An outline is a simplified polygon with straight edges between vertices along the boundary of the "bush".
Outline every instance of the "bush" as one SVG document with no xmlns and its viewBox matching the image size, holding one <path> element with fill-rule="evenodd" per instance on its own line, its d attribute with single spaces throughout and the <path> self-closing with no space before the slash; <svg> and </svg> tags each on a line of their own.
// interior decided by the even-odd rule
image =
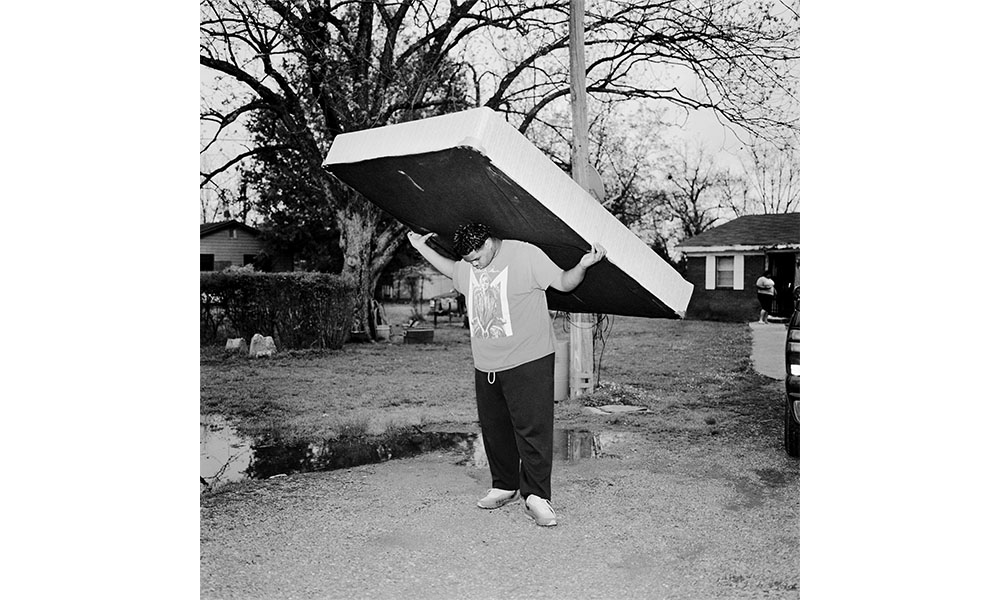
<svg viewBox="0 0 1000 600">
<path fill-rule="evenodd" d="M 354 290 L 346 281 L 337 276 L 319 273 L 261 273 L 243 269 L 201 274 L 201 339 L 203 344 L 212 344 L 230 337 L 243 337 L 249 342 L 255 333 L 273 337 L 276 345 L 281 349 L 304 348 L 338 349 L 342 346 L 349 330 L 353 311 Z"/>
</svg>

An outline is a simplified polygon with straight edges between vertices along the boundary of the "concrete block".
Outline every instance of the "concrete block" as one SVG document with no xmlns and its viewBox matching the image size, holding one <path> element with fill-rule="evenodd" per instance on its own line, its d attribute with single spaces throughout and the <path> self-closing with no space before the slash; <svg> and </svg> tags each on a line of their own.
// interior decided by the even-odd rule
<svg viewBox="0 0 1000 600">
<path fill-rule="evenodd" d="M 257 358 L 255 357 L 271 356 L 276 353 L 276 347 L 272 337 L 270 336 L 263 336 L 260 334 L 254 334 L 251 340 L 249 352 L 250 357 Z"/>
</svg>

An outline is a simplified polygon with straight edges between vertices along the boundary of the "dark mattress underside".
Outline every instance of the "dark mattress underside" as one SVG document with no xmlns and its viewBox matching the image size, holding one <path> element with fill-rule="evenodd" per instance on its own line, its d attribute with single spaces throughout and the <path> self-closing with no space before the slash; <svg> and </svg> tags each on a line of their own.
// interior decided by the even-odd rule
<svg viewBox="0 0 1000 600">
<path fill-rule="evenodd" d="M 327 170 L 375 204 L 415 231 L 436 233 L 430 244 L 443 254 L 458 259 L 452 248 L 452 236 L 459 226 L 473 221 L 488 224 L 496 237 L 526 241 L 538 246 L 562 269 L 572 268 L 595 240 L 585 240 L 552 212 L 496 167 L 486 156 L 468 147 L 456 147 L 444 150 L 419 154 L 375 158 L 358 162 L 326 165 Z M 550 310 L 678 319 L 678 314 L 610 261 L 604 260 L 589 269 L 583 282 L 573 292 L 565 293 L 549 289 L 547 293 Z"/>
</svg>

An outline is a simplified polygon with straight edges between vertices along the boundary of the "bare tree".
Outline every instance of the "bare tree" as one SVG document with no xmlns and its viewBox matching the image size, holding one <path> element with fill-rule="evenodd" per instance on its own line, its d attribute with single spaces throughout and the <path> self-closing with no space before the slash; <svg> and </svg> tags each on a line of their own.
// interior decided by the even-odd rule
<svg viewBox="0 0 1000 600">
<path fill-rule="evenodd" d="M 201 174 L 206 187 L 220 175 L 250 160 L 259 207 L 266 218 L 309 219 L 318 224 L 313 231 L 335 227 L 345 275 L 357 283 L 359 307 L 367 307 L 379 274 L 404 239 L 402 226 L 326 173 L 321 163 L 334 138 L 341 133 L 482 105 L 496 109 L 557 161 L 568 162 L 569 146 L 567 43 L 567 5 L 565 0 L 520 1 L 506 0 L 343 0 L 201 0 L 201 63 L 204 68 L 203 119 L 212 126 L 202 149 L 210 153 L 227 137 L 226 130 L 241 125 L 253 132 L 248 142 L 215 167 Z M 711 109 L 725 122 L 764 137 L 796 127 L 795 102 L 798 33 L 797 14 L 776 3 L 730 0 L 591 1 L 586 18 L 588 93 L 592 102 L 604 108 L 635 99 L 683 110 Z M 683 86 L 678 73 L 697 85 Z"/>
<path fill-rule="evenodd" d="M 756 139 L 743 149 L 740 170 L 723 173 L 719 180 L 719 188 L 723 198 L 723 204 L 737 216 L 752 214 L 775 214 L 795 212 L 799 209 L 799 165 L 797 144 L 795 140 L 778 144 Z"/>
<path fill-rule="evenodd" d="M 756 213 L 773 214 L 796 212 L 799 206 L 799 157 L 797 140 L 785 142 L 777 145 L 769 141 L 755 140 L 746 150 L 747 156 L 743 163 L 743 168 L 749 193 L 744 198 L 744 202 L 739 207 L 733 206 L 733 210 L 739 215 Z"/>
<path fill-rule="evenodd" d="M 604 203 L 605 207 L 664 258 L 673 263 L 672 248 L 679 241 L 701 233 L 730 217 L 732 213 L 723 202 L 723 172 L 717 168 L 714 155 L 707 150 L 703 142 L 678 142 L 654 139 L 646 142 L 636 142 L 631 155 L 623 148 L 614 154 L 618 157 L 631 157 L 623 163 L 630 168 L 615 172 L 620 174 L 617 180 L 613 179 L 609 187 L 614 191 Z"/>
<path fill-rule="evenodd" d="M 648 132 L 665 130 L 665 124 L 658 122 L 655 115 L 642 115 L 637 118 L 627 119 L 606 110 L 595 115 L 590 132 L 592 162 L 601 175 L 605 190 L 605 196 L 602 203 L 618 220 L 648 242 L 651 226 L 646 218 L 648 210 L 647 201 L 649 188 L 657 170 L 657 155 L 662 153 L 662 139 Z M 570 165 L 563 167 L 568 170 Z"/>
<path fill-rule="evenodd" d="M 242 223 L 249 224 L 256 217 L 254 201 L 249 196 L 249 183 L 241 169 L 236 169 L 234 175 L 234 181 L 230 181 L 228 186 L 218 185 L 214 180 L 201 188 L 201 215 L 203 223 L 214 222 L 222 218 L 236 220 Z"/>
<path fill-rule="evenodd" d="M 720 181 L 714 158 L 701 144 L 693 145 L 688 144 L 672 152 L 673 160 L 663 188 L 651 192 L 648 202 L 649 209 L 657 218 L 657 231 L 669 232 L 666 237 L 674 242 L 701 234 L 725 218 L 726 212 L 721 203 L 718 188 Z"/>
</svg>

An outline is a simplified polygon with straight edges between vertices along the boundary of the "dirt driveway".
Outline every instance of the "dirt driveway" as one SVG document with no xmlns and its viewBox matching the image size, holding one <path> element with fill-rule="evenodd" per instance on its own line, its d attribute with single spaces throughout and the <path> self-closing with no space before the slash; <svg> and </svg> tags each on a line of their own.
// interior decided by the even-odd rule
<svg viewBox="0 0 1000 600">
<path fill-rule="evenodd" d="M 609 422 L 600 457 L 557 460 L 553 474 L 554 506 L 560 518 L 557 528 L 539 528 L 524 516 L 518 503 L 491 512 L 475 508 L 475 501 L 490 484 L 488 470 L 457 450 L 340 471 L 302 474 L 263 481 L 202 499 L 201 581 L 203 598 L 575 598 L 797 598 L 799 594 L 799 463 L 782 453 L 776 420 L 734 397 L 712 406 L 712 417 L 742 422 L 741 426 L 663 431 L 658 426 L 631 429 L 637 435 L 624 435 Z M 780 383 L 762 384 L 780 404 Z M 686 418 L 710 421 L 684 408 Z M 602 436 L 600 425 L 589 429 Z"/>
<path fill-rule="evenodd" d="M 799 574 L 798 465 L 777 452 L 718 444 L 666 447 L 638 444 L 619 457 L 557 463 L 554 473 L 555 505 L 561 521 L 556 528 L 537 528 L 514 504 L 495 511 L 477 510 L 473 502 L 489 484 L 487 469 L 456 465 L 458 454 L 430 455 L 337 472 L 306 474 L 263 482 L 257 488 L 209 499 L 213 509 L 202 525 L 202 598 L 507 598 L 515 595 L 530 598 L 797 598 Z"/>
</svg>

